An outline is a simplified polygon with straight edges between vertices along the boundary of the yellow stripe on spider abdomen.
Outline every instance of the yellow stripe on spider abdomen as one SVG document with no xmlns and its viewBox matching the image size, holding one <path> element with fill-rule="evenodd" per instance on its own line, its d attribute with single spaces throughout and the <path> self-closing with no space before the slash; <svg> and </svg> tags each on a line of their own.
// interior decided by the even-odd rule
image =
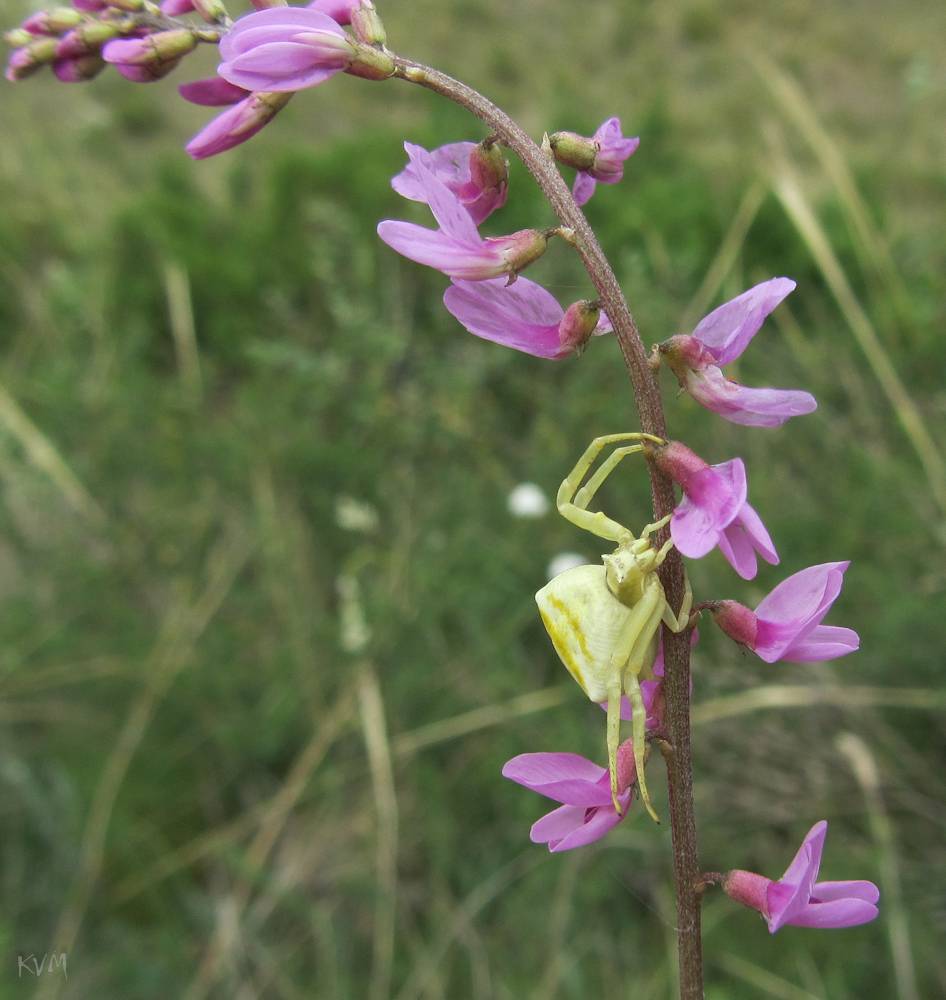
<svg viewBox="0 0 946 1000">
<path fill-rule="evenodd" d="M 545 625 L 560 659 L 591 700 L 597 702 L 607 701 L 607 679 L 608 667 L 620 633 L 631 611 L 607 589 L 604 566 L 590 564 L 573 568 L 558 575 L 536 594 L 536 601 Z"/>
</svg>

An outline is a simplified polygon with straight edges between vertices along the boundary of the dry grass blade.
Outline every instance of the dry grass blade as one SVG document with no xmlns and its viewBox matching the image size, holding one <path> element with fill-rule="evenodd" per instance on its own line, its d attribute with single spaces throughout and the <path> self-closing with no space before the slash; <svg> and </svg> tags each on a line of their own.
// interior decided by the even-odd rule
<svg viewBox="0 0 946 1000">
<path fill-rule="evenodd" d="M 566 702 L 575 693 L 575 685 L 569 684 L 544 689 L 514 698 L 502 703 L 490 705 L 424 726 L 396 737 L 393 742 L 393 753 L 398 756 L 408 756 L 425 747 L 449 740 L 478 730 L 505 723 L 515 718 L 556 707 Z"/>
<path fill-rule="evenodd" d="M 691 711 L 691 724 L 697 725 L 767 709 L 831 705 L 843 708 L 884 707 L 935 711 L 946 708 L 946 690 L 911 688 L 890 688 L 863 686 L 819 685 L 767 685 L 736 694 L 722 696 L 694 706 Z"/>
<path fill-rule="evenodd" d="M 760 181 L 754 181 L 746 191 L 738 207 L 731 224 L 703 281 L 680 320 L 679 329 L 680 333 L 692 330 L 703 316 L 732 269 L 749 230 L 767 193 L 767 187 Z"/>
<path fill-rule="evenodd" d="M 879 275 L 902 321 L 909 321 L 912 311 L 907 293 L 886 242 L 874 223 L 841 151 L 819 120 L 817 114 L 799 84 L 782 70 L 764 53 L 750 50 L 747 57 L 786 115 L 794 123 L 817 157 L 836 190 L 839 202 L 854 236 L 862 267 Z"/>
<path fill-rule="evenodd" d="M 946 465 L 919 412 L 906 390 L 868 318 L 857 299 L 824 230 L 803 193 L 792 170 L 783 162 L 776 170 L 773 184 L 775 192 L 812 254 L 867 360 L 921 461 L 935 501 L 942 515 L 946 519 Z"/>
<path fill-rule="evenodd" d="M 564 861 L 549 916 L 545 925 L 544 935 L 548 943 L 548 949 L 544 975 L 533 994 L 534 1000 L 554 1000 L 565 971 L 565 961 L 567 953 L 567 935 L 572 909 L 574 892 L 584 856 L 579 852 L 572 852 Z"/>
<path fill-rule="evenodd" d="M 432 944 L 413 966 L 409 977 L 396 1000 L 418 1000 L 427 990 L 428 985 L 435 977 L 438 966 L 451 946 L 480 910 L 510 885 L 524 875 L 546 857 L 530 848 L 496 871 L 472 891 L 455 911 L 453 916 L 441 930 Z"/>
<path fill-rule="evenodd" d="M 892 953 L 899 1000 L 919 1000 L 915 966 L 901 884 L 894 831 L 883 801 L 880 776 L 875 759 L 865 742 L 853 733 L 844 733 L 836 739 L 836 747 L 847 759 L 864 793 L 872 833 L 880 855 L 881 899 Z"/>
<path fill-rule="evenodd" d="M 202 396 L 202 382 L 189 278 L 185 269 L 176 263 L 166 262 L 163 274 L 170 323 L 174 344 L 179 376 L 188 401 L 193 404 L 199 403 Z"/>
<path fill-rule="evenodd" d="M 376 675 L 369 664 L 363 662 L 359 671 L 359 700 L 362 725 L 371 775 L 377 819 L 377 850 L 376 854 L 377 884 L 374 925 L 374 946 L 369 1000 L 385 1000 L 390 994 L 391 970 L 393 959 L 397 894 L 398 811 L 391 759 L 391 749 L 388 737 L 382 698 Z"/>
<path fill-rule="evenodd" d="M 76 874 L 54 936 L 54 952 L 69 952 L 75 942 L 101 870 L 109 824 L 116 799 L 132 758 L 139 746 L 157 705 L 189 658 L 195 644 L 226 597 L 237 575 L 250 554 L 250 548 L 244 539 L 229 539 L 213 550 L 208 558 L 208 582 L 197 600 L 190 600 L 182 587 L 167 614 L 146 672 L 147 681 L 131 705 L 118 738 L 107 759 L 95 790 L 83 833 Z M 37 992 L 36 1000 L 50 1000 L 58 994 L 61 985 L 58 978 L 45 977 Z"/>
<path fill-rule="evenodd" d="M 355 700 L 355 689 L 349 689 L 339 699 L 321 723 L 293 765 L 281 789 L 269 802 L 258 832 L 245 855 L 246 867 L 252 871 L 259 870 L 265 862 L 289 816 L 302 794 L 312 774 L 343 730 L 351 715 Z M 239 938 L 240 921 L 251 894 L 251 881 L 241 876 L 224 903 L 219 908 L 220 917 L 212 940 L 185 996 L 185 1000 L 200 1000 L 207 995 L 217 976 L 224 960 Z"/>
<path fill-rule="evenodd" d="M 22 446 L 29 460 L 45 473 L 58 488 L 69 505 L 79 513 L 96 522 L 104 522 L 105 514 L 64 460 L 50 440 L 38 429 L 3 386 L 0 386 L 0 423 Z"/>
</svg>

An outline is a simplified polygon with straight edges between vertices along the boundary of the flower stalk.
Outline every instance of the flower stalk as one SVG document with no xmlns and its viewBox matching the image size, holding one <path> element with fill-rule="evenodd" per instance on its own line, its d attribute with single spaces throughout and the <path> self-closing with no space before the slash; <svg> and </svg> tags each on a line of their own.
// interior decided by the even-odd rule
<svg viewBox="0 0 946 1000">
<path fill-rule="evenodd" d="M 485 123 L 502 143 L 518 155 L 540 187 L 565 228 L 572 230 L 570 241 L 580 255 L 614 331 L 629 375 L 642 431 L 666 439 L 666 424 L 659 391 L 639 332 L 618 281 L 594 233 L 547 150 L 543 151 L 509 116 L 477 91 L 437 70 L 395 55 L 393 76 L 434 91 L 464 107 Z M 700 1000 L 703 996 L 700 917 L 699 866 L 693 796 L 689 717 L 690 669 L 690 631 L 675 634 L 663 628 L 668 741 L 661 746 L 667 767 L 676 897 L 681 1000 Z M 670 608 L 680 608 L 685 592 L 683 564 L 676 550 L 672 548 L 658 571 Z M 671 513 L 676 503 L 673 482 L 652 463 L 648 463 L 655 513 L 658 520 Z M 665 541 L 670 529 L 663 528 L 657 538 L 658 545 Z"/>
</svg>

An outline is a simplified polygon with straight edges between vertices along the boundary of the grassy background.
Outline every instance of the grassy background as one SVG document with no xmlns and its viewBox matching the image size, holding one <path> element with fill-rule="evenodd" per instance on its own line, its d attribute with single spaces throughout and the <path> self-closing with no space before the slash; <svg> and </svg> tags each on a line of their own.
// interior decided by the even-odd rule
<svg viewBox="0 0 946 1000">
<path fill-rule="evenodd" d="M 180 149 L 209 115 L 176 99 L 174 84 L 212 71 L 209 52 L 167 81 L 139 88 L 108 74 L 80 88 L 39 77 L 2 91 L 0 159 L 0 996 L 34 995 L 16 956 L 67 950 L 68 976 L 42 974 L 46 998 L 497 998 L 672 997 L 675 946 L 668 833 L 638 810 L 600 844 L 556 857 L 526 839 L 545 802 L 498 776 L 503 762 L 521 751 L 567 749 L 603 759 L 602 716 L 563 675 L 531 601 L 554 554 L 573 549 L 596 561 L 600 548 L 556 515 L 517 521 L 505 507 L 512 486 L 529 479 L 551 494 L 592 435 L 635 427 L 617 345 L 602 338 L 582 358 L 552 365 L 466 336 L 439 303 L 446 280 L 395 256 L 373 234 L 380 217 L 425 218 L 389 190 L 407 139 L 430 146 L 483 134 L 463 113 L 407 86 L 340 79 L 300 96 L 252 143 L 196 165 Z M 790 927 L 771 938 L 755 914 L 711 893 L 705 908 L 708 998 L 926 998 L 946 993 L 946 883 L 943 692 L 946 488 L 943 475 L 946 59 L 940 44 L 946 13 L 940 3 L 650 2 L 388 3 L 381 6 L 393 49 L 456 73 L 508 107 L 530 130 L 591 129 L 612 113 L 643 140 L 622 185 L 600 189 L 588 208 L 648 343 L 691 328 L 711 306 L 777 273 L 799 282 L 738 365 L 741 381 L 810 389 L 820 409 L 777 430 L 742 429 L 703 413 L 664 379 L 671 431 L 713 463 L 741 454 L 749 466 L 750 498 L 775 538 L 783 563 L 744 584 L 717 554 L 689 567 L 697 599 L 733 597 L 751 605 L 786 575 L 817 561 L 853 560 L 830 621 L 858 629 L 862 650 L 826 665 L 765 664 L 740 654 L 705 623 L 695 655 L 694 740 L 702 866 L 745 867 L 777 878 L 814 821 L 830 820 L 823 877 L 874 879 L 883 889 L 882 919 L 862 929 L 819 933 Z M 602 493 L 602 506 L 633 528 L 649 520 L 645 475 L 629 462 Z M 530 180 L 514 168 L 511 203 L 485 226 L 496 233 L 551 221 Z M 565 247 L 554 247 L 535 272 L 566 303 L 590 289 Z M 360 615 L 371 639 L 362 655 L 346 652 L 341 623 Z M 649 785 L 665 814 L 658 761 Z M 6 24 L 24 12 L 3 0 Z"/>
</svg>

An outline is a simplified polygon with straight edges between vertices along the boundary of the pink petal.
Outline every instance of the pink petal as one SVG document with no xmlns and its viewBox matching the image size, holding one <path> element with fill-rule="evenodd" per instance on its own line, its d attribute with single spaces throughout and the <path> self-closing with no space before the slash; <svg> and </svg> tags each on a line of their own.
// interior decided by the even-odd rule
<svg viewBox="0 0 946 1000">
<path fill-rule="evenodd" d="M 699 322 L 693 333 L 711 352 L 719 365 L 724 365 L 738 358 L 761 326 L 766 317 L 796 286 L 796 282 L 786 278 L 773 278 L 754 287 L 719 307 Z"/>
<path fill-rule="evenodd" d="M 521 755 L 507 762 L 502 771 L 504 776 L 559 802 L 584 808 L 613 804 L 609 788 L 600 788 L 598 782 L 608 774 L 607 770 L 578 755 L 569 753 L 532 753 Z"/>
<path fill-rule="evenodd" d="M 573 187 L 573 196 L 576 202 L 579 206 L 583 206 L 589 201 L 593 194 L 597 182 L 591 175 L 580 170 L 576 175 Z"/>
<path fill-rule="evenodd" d="M 873 904 L 878 901 L 880 893 L 876 885 L 869 881 L 852 880 L 850 881 L 820 882 L 815 884 L 812 891 L 813 902 L 825 903 L 840 899 L 859 899 Z"/>
<path fill-rule="evenodd" d="M 506 271 L 506 265 L 501 253 L 482 241 L 476 243 L 462 242 L 441 230 L 429 230 L 411 223 L 393 220 L 384 220 L 378 225 L 377 230 L 381 239 L 398 252 L 412 260 L 437 269 L 452 277 L 474 281 L 498 276 Z M 464 212 L 467 221 L 473 225 L 468 215 Z"/>
<path fill-rule="evenodd" d="M 572 353 L 571 348 L 562 346 L 559 334 L 559 324 L 564 314 L 557 300 L 542 287 L 524 278 L 520 278 L 511 286 L 503 278 L 476 282 L 457 281 L 445 291 L 444 302 L 448 310 L 472 333 L 483 338 L 539 357 L 560 358 Z"/>
<path fill-rule="evenodd" d="M 778 564 L 779 560 L 770 537 L 752 506 L 745 502 L 739 514 L 730 525 L 725 528 L 719 540 L 719 548 L 735 570 L 744 579 L 753 579 L 757 572 L 757 550 L 769 564 Z"/>
<path fill-rule="evenodd" d="M 229 33 L 222 38 L 219 45 L 220 54 L 224 60 L 228 60 L 254 46 L 263 42 L 274 40 L 274 34 L 261 34 L 259 29 L 270 28 L 277 30 L 279 38 L 286 39 L 297 31 L 322 31 L 346 40 L 347 35 L 332 18 L 325 14 L 308 8 L 288 6 L 279 6 L 252 12 L 238 19 Z"/>
<path fill-rule="evenodd" d="M 559 843 L 582 826 L 587 810 L 582 807 L 563 805 L 542 817 L 530 828 L 530 839 L 535 843 Z"/>
<path fill-rule="evenodd" d="M 708 409 L 735 423 L 750 426 L 779 426 L 793 416 L 807 414 L 817 408 L 817 402 L 811 394 L 800 390 L 782 390 L 766 388 L 749 388 L 726 378 L 717 366 L 708 366 L 701 371 L 692 373 L 686 380 L 686 389 L 695 400 Z"/>
<path fill-rule="evenodd" d="M 809 904 L 784 923 L 788 925 L 817 928 L 839 928 L 855 926 L 868 922 L 876 918 L 879 912 L 876 906 L 861 899 L 839 899 L 832 902 Z"/>
<path fill-rule="evenodd" d="M 352 10 L 360 4 L 360 0 L 313 0 L 313 2 L 307 5 L 307 9 L 313 10 L 328 15 L 340 25 L 350 25 Z"/>
<path fill-rule="evenodd" d="M 859 648 L 859 636 L 855 631 L 842 627 L 818 625 L 801 639 L 794 642 L 785 650 L 780 659 L 787 662 L 821 662 L 845 655 Z"/>
<path fill-rule="evenodd" d="M 584 846 L 602 837 L 622 821 L 630 802 L 630 789 L 618 798 L 622 805 L 623 813 L 620 817 L 615 810 L 612 804 L 605 807 L 599 807 L 577 828 L 557 842 L 549 842 L 549 851 L 556 852 Z"/>
<path fill-rule="evenodd" d="M 815 616 L 822 617 L 841 591 L 844 573 L 851 562 L 845 561 L 814 565 L 794 574 L 775 587 L 756 609 L 757 616 L 772 621 L 800 622 Z"/>
<path fill-rule="evenodd" d="M 186 100 L 197 105 L 206 106 L 222 106 L 234 104 L 248 96 L 249 92 L 233 85 L 219 77 L 195 81 L 180 85 L 178 89 L 182 97 Z"/>
</svg>

